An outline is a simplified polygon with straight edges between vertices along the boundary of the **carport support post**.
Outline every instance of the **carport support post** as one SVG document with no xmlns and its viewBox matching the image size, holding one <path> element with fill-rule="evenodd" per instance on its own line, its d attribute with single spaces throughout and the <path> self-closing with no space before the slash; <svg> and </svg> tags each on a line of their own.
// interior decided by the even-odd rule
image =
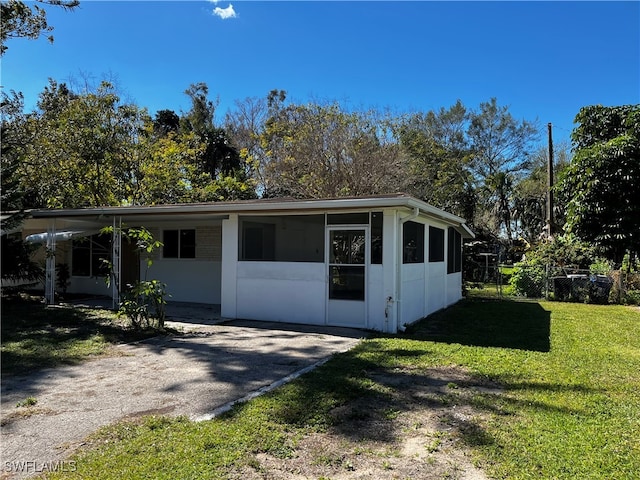
<svg viewBox="0 0 640 480">
<path fill-rule="evenodd" d="M 112 276 L 111 280 L 112 298 L 112 309 L 116 310 L 119 304 L 121 284 L 121 257 L 122 229 L 122 224 L 121 217 L 117 219 L 114 216 L 113 220 L 112 243 Z"/>
<path fill-rule="evenodd" d="M 49 223 L 47 231 L 46 244 L 45 282 L 45 302 L 50 305 L 55 302 L 55 279 L 56 281 L 55 265 L 56 235 L 55 220 L 51 219 Z"/>
</svg>

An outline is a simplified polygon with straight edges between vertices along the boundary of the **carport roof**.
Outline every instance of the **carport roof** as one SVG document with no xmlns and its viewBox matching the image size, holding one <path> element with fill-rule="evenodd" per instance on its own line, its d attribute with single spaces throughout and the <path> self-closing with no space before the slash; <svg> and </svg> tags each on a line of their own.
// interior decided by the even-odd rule
<svg viewBox="0 0 640 480">
<path fill-rule="evenodd" d="M 73 209 L 48 209 L 32 210 L 30 214 L 33 219 L 41 218 L 98 217 L 102 218 L 121 217 L 191 215 L 224 216 L 233 213 L 268 213 L 306 211 L 349 210 L 396 207 L 402 207 L 422 213 L 429 217 L 440 219 L 446 223 L 459 228 L 464 236 L 468 238 L 474 238 L 474 234 L 465 224 L 464 219 L 428 204 L 416 198 L 404 193 L 355 197 L 348 197 L 317 199 L 302 199 L 282 198 L 184 204 L 172 204 L 144 206 L 97 207 Z"/>
</svg>

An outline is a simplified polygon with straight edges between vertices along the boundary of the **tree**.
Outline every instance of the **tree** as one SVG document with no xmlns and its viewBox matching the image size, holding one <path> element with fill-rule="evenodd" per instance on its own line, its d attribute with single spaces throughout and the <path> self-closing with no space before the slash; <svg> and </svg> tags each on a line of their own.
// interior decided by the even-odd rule
<svg viewBox="0 0 640 480">
<path fill-rule="evenodd" d="M 301 198 L 315 198 L 386 193 L 397 190 L 401 177 L 402 152 L 391 136 L 390 124 L 375 111 L 363 112 L 347 112 L 336 103 L 325 104 L 313 103 L 302 105 L 291 105 L 275 108 L 270 98 L 271 112 L 261 136 L 261 146 L 265 153 L 265 163 L 261 167 L 265 185 L 265 196 L 291 196 Z"/>
<path fill-rule="evenodd" d="M 139 136 L 149 118 L 145 111 L 132 104 L 122 104 L 111 83 L 103 82 L 96 91 L 82 94 L 74 94 L 63 84 L 51 80 L 40 96 L 39 112 L 27 118 L 25 127 L 30 139 L 22 156 L 19 174 L 31 207 L 75 208 L 93 206 L 119 205 L 131 203 L 132 191 L 135 180 L 132 175 L 136 168 L 131 164 L 137 160 L 136 150 Z"/>
<path fill-rule="evenodd" d="M 153 130 L 154 134 L 160 137 L 166 136 L 170 133 L 178 133 L 180 126 L 180 117 L 172 110 L 165 109 L 157 112 L 153 124 Z"/>
<path fill-rule="evenodd" d="M 640 251 L 640 105 L 630 105 L 610 107 L 596 105 L 581 108 L 574 121 L 578 125 L 571 134 L 574 156 L 559 184 L 560 195 L 567 201 L 567 219 L 566 230 L 575 234 L 583 240 L 592 242 L 605 250 L 611 260 L 620 263 L 627 251 L 637 255 Z"/>
<path fill-rule="evenodd" d="M 467 109 L 459 101 L 448 109 L 441 108 L 438 112 L 417 113 L 401 121 L 397 131 L 397 136 L 404 152 L 408 155 L 408 170 L 406 190 L 410 193 L 435 206 L 461 216 L 473 222 L 476 201 L 472 178 L 468 169 L 469 150 L 465 133 L 468 119 Z"/>
<path fill-rule="evenodd" d="M 479 111 L 470 113 L 470 123 L 467 133 L 473 154 L 470 167 L 481 195 L 482 209 L 486 219 L 479 221 L 488 225 L 490 230 L 496 231 L 501 230 L 509 243 L 514 239 L 512 190 L 522 174 L 528 170 L 530 163 L 527 157 L 538 134 L 535 124 L 524 120 L 518 121 L 509 113 L 508 108 L 499 106 L 493 97 L 489 102 L 481 103 Z"/>
<path fill-rule="evenodd" d="M 246 199 L 255 197 L 255 189 L 247 177 L 239 152 L 231 142 L 224 128 L 215 126 L 215 111 L 217 104 L 208 99 L 208 86 L 204 83 L 197 83 L 190 86 L 184 93 L 191 99 L 191 108 L 181 119 L 181 130 L 183 134 L 193 134 L 202 147 L 199 151 L 196 161 L 197 176 L 192 179 L 192 185 L 198 201 L 212 201 Z"/>
<path fill-rule="evenodd" d="M 7 51 L 6 41 L 11 38 L 24 38 L 37 39 L 44 33 L 50 33 L 54 28 L 48 24 L 45 9 L 35 4 L 31 7 L 24 2 L 19 0 L 8 0 L 0 3 L 0 57 Z M 80 2 L 77 0 L 36 0 L 37 3 L 53 6 L 59 6 L 66 10 L 72 10 L 79 6 Z M 47 38 L 52 44 L 54 39 L 51 34 Z"/>
<path fill-rule="evenodd" d="M 265 180 L 262 175 L 263 169 L 260 167 L 266 165 L 267 159 L 261 140 L 264 130 L 266 121 L 269 116 L 269 106 L 267 98 L 251 97 L 235 103 L 235 108 L 227 112 L 225 119 L 225 128 L 230 142 L 239 153 L 246 178 L 253 178 L 256 183 L 256 188 L 262 193 L 265 189 Z M 280 91 L 283 102 L 286 95 L 285 91 Z"/>
<path fill-rule="evenodd" d="M 21 159 L 28 141 L 28 137 L 24 128 L 27 116 L 23 113 L 24 105 L 24 99 L 22 94 L 11 90 L 10 95 L 3 92 L 0 102 L 2 140 L 0 144 L 1 154 L 1 168 L 0 207 L 2 212 L 17 212 L 2 220 L 1 229 L 5 231 L 18 225 L 22 219 L 20 212 L 24 209 L 24 190 L 18 174 Z"/>
</svg>

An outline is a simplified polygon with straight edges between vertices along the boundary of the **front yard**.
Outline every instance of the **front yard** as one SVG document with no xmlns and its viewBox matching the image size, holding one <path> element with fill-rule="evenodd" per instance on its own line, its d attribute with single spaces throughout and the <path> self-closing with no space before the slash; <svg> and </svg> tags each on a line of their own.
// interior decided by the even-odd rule
<svg viewBox="0 0 640 480">
<path fill-rule="evenodd" d="M 572 304 L 472 298 L 426 319 L 401 336 L 372 338 L 290 384 L 238 407 L 215 420 L 196 423 L 183 418 L 148 417 L 107 427 L 87 440 L 87 446 L 75 456 L 77 471 L 54 474 L 53 478 L 131 479 L 156 478 L 320 479 L 391 478 L 405 479 L 460 478 L 523 478 L 640 478 L 640 318 L 640 311 L 633 307 Z"/>
</svg>

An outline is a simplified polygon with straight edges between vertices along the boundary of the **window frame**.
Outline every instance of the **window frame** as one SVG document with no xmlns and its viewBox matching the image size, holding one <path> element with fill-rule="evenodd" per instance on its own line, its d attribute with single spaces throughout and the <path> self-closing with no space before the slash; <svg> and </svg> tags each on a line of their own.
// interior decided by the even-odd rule
<svg viewBox="0 0 640 480">
<path fill-rule="evenodd" d="M 458 273 L 462 271 L 462 236 L 454 227 L 449 227 L 447 232 L 448 236 L 447 268 L 447 274 Z"/>
<path fill-rule="evenodd" d="M 195 228 L 182 228 L 178 229 L 163 229 L 163 242 L 162 259 L 196 259 L 197 239 Z M 183 238 L 185 234 L 193 231 L 193 243 L 185 243 Z M 169 232 L 173 237 L 175 232 L 176 239 L 171 239 L 170 244 L 167 236 Z"/>
<path fill-rule="evenodd" d="M 431 225 L 429 225 L 429 248 L 428 246 L 429 254 L 428 259 L 429 263 L 439 263 L 445 261 L 445 229 Z"/>
<path fill-rule="evenodd" d="M 402 264 L 421 264 L 425 263 L 425 224 L 418 222 L 408 221 L 402 224 Z M 410 247 L 408 242 L 415 241 L 415 247 Z M 415 248 L 415 253 L 410 256 L 411 248 Z M 414 228 L 415 228 L 415 232 L 410 231 Z"/>
<path fill-rule="evenodd" d="M 71 277 L 82 278 L 92 278 L 105 277 L 109 276 L 108 270 L 101 260 L 111 261 L 112 255 L 112 239 L 107 234 L 94 234 L 76 239 L 72 239 L 71 246 Z M 79 250 L 86 251 L 86 257 L 81 260 L 86 263 L 85 268 L 79 274 L 78 269 L 78 262 L 79 258 L 77 254 Z M 103 244 L 98 241 L 98 237 L 106 241 Z"/>
</svg>

